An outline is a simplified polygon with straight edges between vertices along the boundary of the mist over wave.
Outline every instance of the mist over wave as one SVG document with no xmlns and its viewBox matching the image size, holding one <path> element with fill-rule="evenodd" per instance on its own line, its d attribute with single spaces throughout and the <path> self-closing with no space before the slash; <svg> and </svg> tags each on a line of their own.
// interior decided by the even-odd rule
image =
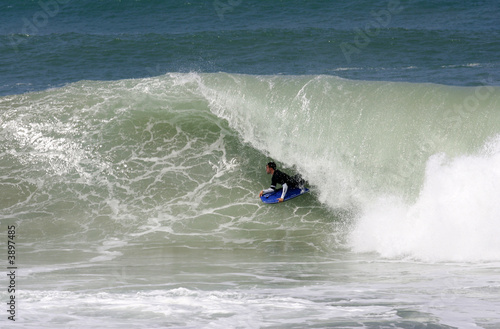
<svg viewBox="0 0 500 329">
<path fill-rule="evenodd" d="M 170 73 L 156 78 L 103 82 L 83 81 L 53 90 L 1 98 L 2 166 L 5 170 L 3 211 L 8 216 L 24 218 L 34 236 L 51 222 L 57 230 L 45 230 L 45 238 L 71 237 L 75 227 L 83 228 L 88 237 L 99 240 L 111 233 L 119 245 L 132 244 L 136 237 L 150 239 L 163 233 L 174 243 L 192 248 L 198 245 L 201 237 L 215 248 L 269 248 L 272 240 L 268 228 L 277 224 L 269 219 L 271 209 L 259 205 L 256 195 L 268 182 L 263 170 L 264 163 L 271 158 L 287 171 L 300 172 L 313 188 L 313 194 L 324 206 L 307 209 L 313 198 L 298 201 L 301 211 L 283 207 L 289 232 L 296 232 L 295 247 L 322 249 L 331 231 L 317 237 L 313 230 L 323 230 L 326 216 L 345 221 L 350 228 L 338 246 L 362 252 L 377 252 L 386 257 L 406 256 L 429 260 L 479 261 L 500 258 L 500 248 L 495 239 L 500 211 L 494 200 L 498 194 L 498 134 L 500 130 L 499 89 L 486 85 L 467 88 L 438 85 L 345 80 L 334 76 L 260 76 L 229 74 Z M 115 257 L 105 244 L 95 248 L 96 257 Z M 30 212 L 40 215 L 37 222 L 26 216 Z M 351 215 L 337 218 L 338 210 Z"/>
<path fill-rule="evenodd" d="M 474 155 L 464 155 L 449 159 L 443 154 L 434 155 L 427 162 L 424 183 L 416 202 L 405 202 L 396 196 L 380 197 L 365 207 L 349 237 L 350 243 L 355 251 L 376 251 L 385 257 L 407 257 L 421 259 L 428 261 L 481 261 L 498 260 L 500 256 L 500 243 L 498 239 L 500 232 L 500 205 L 497 200 L 500 193 L 500 137 L 486 144 L 484 151 Z"/>
<path fill-rule="evenodd" d="M 457 88 L 428 84 L 403 84 L 380 82 L 350 81 L 328 76 L 292 77 L 253 77 L 219 75 L 207 77 L 204 86 L 218 86 L 205 92 L 215 114 L 227 119 L 230 125 L 255 147 L 289 165 L 296 167 L 316 187 L 319 200 L 331 207 L 355 207 L 359 212 L 348 238 L 348 243 L 355 251 L 376 251 L 387 257 L 409 256 L 427 260 L 475 261 L 500 259 L 500 245 L 497 241 L 500 213 L 497 201 L 500 192 L 499 159 L 500 139 L 496 136 L 500 131 L 499 93 L 497 88 L 485 85 L 473 88 Z"/>
</svg>

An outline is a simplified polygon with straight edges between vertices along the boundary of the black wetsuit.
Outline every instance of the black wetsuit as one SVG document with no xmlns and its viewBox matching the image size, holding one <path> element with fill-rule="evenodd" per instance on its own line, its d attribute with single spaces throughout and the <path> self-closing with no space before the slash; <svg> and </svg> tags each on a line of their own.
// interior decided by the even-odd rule
<svg viewBox="0 0 500 329">
<path fill-rule="evenodd" d="M 278 184 L 282 185 L 286 184 L 290 188 L 295 188 L 297 185 L 294 179 L 292 179 L 288 174 L 284 173 L 279 170 L 275 170 L 272 177 L 271 188 L 275 190 L 276 190 L 276 185 Z"/>
<path fill-rule="evenodd" d="M 276 190 L 276 185 L 278 184 L 282 185 L 283 189 L 281 198 L 284 198 L 287 192 L 288 188 L 296 188 L 304 184 L 303 179 L 298 175 L 291 177 L 285 173 L 284 173 L 279 170 L 274 170 L 274 171 L 270 188 L 263 191 L 265 195 L 265 193 L 269 193 Z"/>
</svg>

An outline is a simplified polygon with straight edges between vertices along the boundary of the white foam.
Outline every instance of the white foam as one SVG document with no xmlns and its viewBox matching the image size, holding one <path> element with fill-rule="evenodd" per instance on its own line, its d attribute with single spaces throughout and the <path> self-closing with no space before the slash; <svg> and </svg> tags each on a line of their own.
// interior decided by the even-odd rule
<svg viewBox="0 0 500 329">
<path fill-rule="evenodd" d="M 94 262 L 107 261 L 111 260 L 115 258 L 123 255 L 123 253 L 119 251 L 110 251 L 110 249 L 121 248 L 127 245 L 127 242 L 119 240 L 120 239 L 114 238 L 110 238 L 110 239 L 103 242 L 101 246 L 97 247 L 97 251 L 102 255 L 90 259 L 90 262 Z"/>
<path fill-rule="evenodd" d="M 274 325 L 278 322 L 282 324 L 304 324 L 313 318 L 321 322 L 329 319 L 348 318 L 362 319 L 369 316 L 396 319 L 395 311 L 389 306 L 332 305 L 331 303 L 311 301 L 307 290 L 300 288 L 291 290 L 294 296 L 277 295 L 272 291 L 200 291 L 183 288 L 127 293 L 110 293 L 106 292 L 92 293 L 61 291 L 24 291 L 21 296 L 25 302 L 22 322 L 24 326 L 30 328 L 41 319 L 53 326 L 59 324 L 69 328 L 87 328 L 104 327 L 108 328 L 141 327 L 146 323 L 151 327 L 206 328 L 260 328 Z M 38 328 L 46 326 L 39 324 Z"/>
<path fill-rule="evenodd" d="M 366 206 L 349 237 L 351 248 L 358 252 L 377 252 L 386 257 L 409 257 L 432 261 L 479 261 L 500 260 L 500 204 L 498 200 L 500 195 L 500 139 L 498 138 L 485 146 L 480 154 L 447 159 L 443 154 L 433 155 L 427 162 L 424 185 L 416 201 L 410 204 L 397 197 L 391 196 L 381 197 Z"/>
</svg>

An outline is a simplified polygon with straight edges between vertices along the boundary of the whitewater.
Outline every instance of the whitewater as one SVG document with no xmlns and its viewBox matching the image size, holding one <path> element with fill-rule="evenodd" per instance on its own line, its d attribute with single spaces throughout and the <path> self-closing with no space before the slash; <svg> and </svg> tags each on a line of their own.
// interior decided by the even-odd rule
<svg viewBox="0 0 500 329">
<path fill-rule="evenodd" d="M 80 81 L 54 89 L 0 97 L 0 166 L 2 170 L 1 206 L 2 226 L 16 225 L 19 262 L 19 315 L 23 328 L 160 327 L 191 328 L 291 328 L 316 327 L 498 328 L 500 244 L 500 89 L 486 81 L 469 88 L 436 84 L 353 80 L 324 75 L 260 75 L 191 72 L 166 74 L 150 78 L 109 81 Z M 257 196 L 271 181 L 264 171 L 267 161 L 275 161 L 285 172 L 302 174 L 313 192 L 277 207 L 261 204 Z M 8 293 L 3 289 L 0 300 L 5 301 Z"/>
<path fill-rule="evenodd" d="M 500 191 L 499 169 L 500 126 L 498 88 L 485 85 L 472 88 L 453 88 L 428 84 L 405 84 L 350 81 L 328 76 L 282 78 L 278 77 L 253 78 L 221 75 L 208 77 L 199 83 L 216 116 L 226 119 L 245 141 L 269 156 L 297 169 L 316 187 L 319 200 L 331 208 L 353 208 L 362 213 L 357 219 L 350 241 L 355 250 L 376 251 L 389 256 L 412 255 L 428 260 L 498 260 L 500 253 L 500 243 L 496 242 L 500 227 L 498 220 L 500 213 L 496 198 Z M 262 100 L 259 95 L 270 95 Z M 383 250 L 387 244 L 391 250 Z"/>
</svg>

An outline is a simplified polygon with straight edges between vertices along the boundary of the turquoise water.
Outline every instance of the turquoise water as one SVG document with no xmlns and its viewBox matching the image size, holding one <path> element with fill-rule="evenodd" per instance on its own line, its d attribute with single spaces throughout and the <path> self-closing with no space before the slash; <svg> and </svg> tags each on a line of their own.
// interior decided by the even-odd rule
<svg viewBox="0 0 500 329">
<path fill-rule="evenodd" d="M 5 20 L 1 27 L 0 78 L 0 216 L 6 261 L 9 226 L 16 226 L 16 321 L 13 325 L 6 311 L 0 320 L 3 325 L 27 328 L 329 328 L 497 328 L 499 324 L 500 206 L 497 202 L 500 191 L 500 92 L 498 88 L 498 4 L 494 1 L 431 4 L 422 1 L 333 3 L 224 1 L 175 4 L 137 1 L 105 2 L 42 1 L 0 5 Z M 262 205 L 257 194 L 271 182 L 264 165 L 272 159 L 288 174 L 302 173 L 312 192 L 281 205 Z M 11 295 L 4 275 L 0 297 L 5 304 Z"/>
</svg>

